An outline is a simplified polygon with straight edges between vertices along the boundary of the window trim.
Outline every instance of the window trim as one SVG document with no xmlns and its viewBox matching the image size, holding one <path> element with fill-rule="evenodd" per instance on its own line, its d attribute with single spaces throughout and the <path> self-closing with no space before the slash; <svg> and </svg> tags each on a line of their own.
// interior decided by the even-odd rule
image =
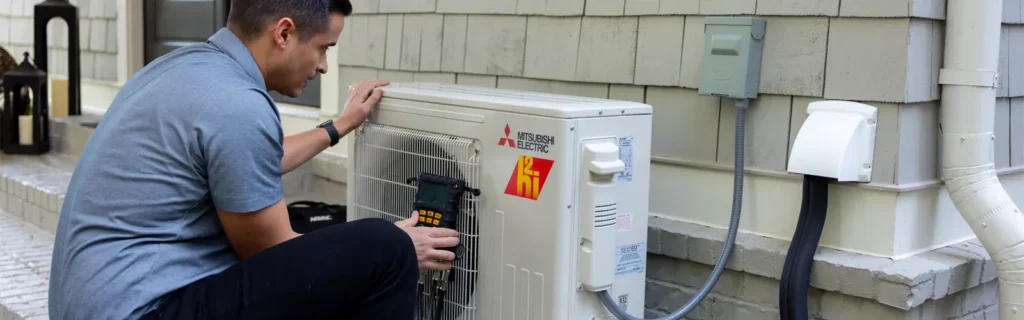
<svg viewBox="0 0 1024 320">
<path fill-rule="evenodd" d="M 119 15 L 118 22 L 119 32 L 129 36 L 119 39 L 119 56 L 123 51 L 126 57 L 120 60 L 125 62 L 119 69 L 119 82 L 122 83 L 143 67 L 150 61 L 149 56 L 150 39 L 155 35 L 148 20 L 158 14 L 153 7 L 156 0 L 118 0 L 118 6 L 124 14 Z M 317 75 L 305 89 L 300 97 L 296 98 L 287 97 L 276 92 L 270 92 L 274 101 L 280 104 L 287 104 L 311 108 L 320 109 L 323 103 L 322 85 L 333 83 L 329 81 L 322 81 L 324 75 Z M 217 8 L 222 11 L 218 23 L 222 25 L 226 24 L 227 16 L 230 11 L 230 1 L 224 0 L 224 8 Z M 129 15 L 132 19 L 122 18 Z M 130 33 L 129 30 L 139 30 Z M 130 48 L 128 43 L 134 43 Z"/>
</svg>

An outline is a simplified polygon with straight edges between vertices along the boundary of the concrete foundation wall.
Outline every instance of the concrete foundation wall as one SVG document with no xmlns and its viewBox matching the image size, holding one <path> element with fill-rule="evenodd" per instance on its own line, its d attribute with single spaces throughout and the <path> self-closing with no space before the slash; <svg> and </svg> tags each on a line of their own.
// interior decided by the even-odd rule
<svg viewBox="0 0 1024 320">
<path fill-rule="evenodd" d="M 998 319 L 997 292 L 997 283 L 993 281 L 935 300 L 930 300 L 907 310 L 886 305 L 873 300 L 815 288 L 809 290 L 808 307 L 811 319 L 846 320 L 860 320 L 864 319 L 885 320 Z M 726 271 L 714 291 L 689 315 L 689 319 L 723 319 L 768 320 L 779 318 L 778 304 L 779 280 L 741 272 Z M 659 317 L 678 309 L 703 285 L 713 267 L 707 265 L 651 254 L 649 258 L 646 310 L 648 318 Z"/>
<path fill-rule="evenodd" d="M 975 239 L 924 252 L 903 260 L 894 260 L 823 248 L 816 253 L 811 271 L 808 303 L 809 315 L 814 319 L 873 319 L 882 320 L 997 319 L 997 286 L 995 265 Z M 656 217 L 649 220 L 646 308 L 649 317 L 675 311 L 695 293 L 707 280 L 724 244 L 725 232 L 718 229 Z M 741 234 L 724 273 L 710 295 L 689 315 L 690 319 L 778 319 L 779 285 L 789 242 L 745 234 Z"/>
</svg>

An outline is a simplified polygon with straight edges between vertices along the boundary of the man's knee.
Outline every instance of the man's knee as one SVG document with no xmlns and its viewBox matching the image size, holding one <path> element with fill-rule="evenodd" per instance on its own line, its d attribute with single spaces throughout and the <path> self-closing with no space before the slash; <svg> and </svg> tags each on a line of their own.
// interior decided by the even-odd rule
<svg viewBox="0 0 1024 320">
<path fill-rule="evenodd" d="M 364 234 L 368 235 L 369 239 L 364 239 L 369 243 L 373 243 L 375 247 L 394 252 L 397 252 L 394 258 L 398 261 L 410 262 L 416 266 L 416 257 L 415 248 L 411 238 L 406 232 L 393 223 L 383 219 L 377 218 L 367 218 L 353 221 L 348 223 L 360 224 L 357 229 L 365 231 Z"/>
</svg>

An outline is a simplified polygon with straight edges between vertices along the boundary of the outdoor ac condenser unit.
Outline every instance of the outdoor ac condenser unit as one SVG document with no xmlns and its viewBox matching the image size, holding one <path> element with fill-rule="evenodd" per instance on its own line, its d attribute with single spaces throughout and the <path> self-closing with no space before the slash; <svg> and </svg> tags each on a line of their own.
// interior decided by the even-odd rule
<svg viewBox="0 0 1024 320">
<path fill-rule="evenodd" d="M 368 122 L 354 132 L 349 151 L 348 200 L 350 219 L 381 218 L 394 222 L 411 216 L 417 186 L 408 180 L 424 172 L 465 181 L 467 186 L 481 190 L 478 196 L 463 194 L 457 229 L 461 233 L 462 257 L 453 263 L 451 282 L 446 284 L 446 294 L 439 302 L 433 289 L 438 272 L 423 272 L 417 319 L 439 320 L 578 319 L 603 319 L 612 317 L 594 292 L 609 289 L 616 302 L 634 316 L 643 317 L 644 308 L 652 107 L 641 103 L 434 83 L 394 83 L 385 88 L 383 98 Z M 442 312 L 432 315 L 435 304 L 442 304 Z"/>
</svg>

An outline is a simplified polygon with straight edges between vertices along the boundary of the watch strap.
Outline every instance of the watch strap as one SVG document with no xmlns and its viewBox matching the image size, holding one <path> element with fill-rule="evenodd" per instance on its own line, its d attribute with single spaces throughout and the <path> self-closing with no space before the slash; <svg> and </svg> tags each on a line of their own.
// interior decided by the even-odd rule
<svg viewBox="0 0 1024 320">
<path fill-rule="evenodd" d="M 330 146 L 335 146 L 340 140 L 340 135 L 333 123 L 333 120 L 328 120 L 317 126 L 323 128 L 327 131 L 331 140 L 330 142 Z"/>
</svg>

